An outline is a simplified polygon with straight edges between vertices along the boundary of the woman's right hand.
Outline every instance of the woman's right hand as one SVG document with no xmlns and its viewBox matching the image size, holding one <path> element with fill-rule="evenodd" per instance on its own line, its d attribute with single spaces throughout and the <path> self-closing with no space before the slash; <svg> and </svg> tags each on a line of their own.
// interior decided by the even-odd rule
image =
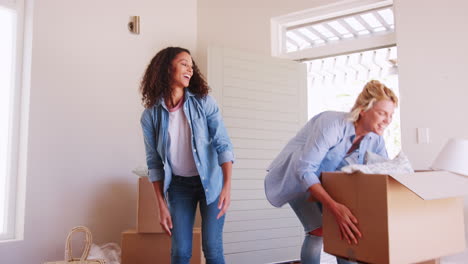
<svg viewBox="0 0 468 264">
<path fill-rule="evenodd" d="M 157 201 L 157 204 L 159 208 L 159 216 L 160 224 L 163 230 L 170 236 L 172 235 L 171 230 L 173 228 L 171 215 L 163 194 L 163 181 L 154 181 L 153 184 Z"/>
<path fill-rule="evenodd" d="M 350 245 L 351 241 L 356 244 L 358 244 L 357 237 L 361 238 L 362 236 L 357 226 L 358 222 L 356 218 L 346 206 L 342 204 L 335 202 L 334 206 L 330 207 L 331 211 L 334 216 L 341 233 L 341 239 L 345 238 Z"/>
<path fill-rule="evenodd" d="M 357 226 L 358 222 L 356 218 L 346 206 L 342 204 L 336 202 L 325 190 L 320 183 L 313 185 L 309 187 L 309 191 L 313 197 L 308 199 L 315 199 L 319 201 L 326 207 L 331 211 L 334 216 L 340 230 L 341 235 L 341 239 L 345 238 L 350 245 L 352 240 L 357 245 L 357 237 L 361 238 L 362 236 Z"/>
<path fill-rule="evenodd" d="M 172 235 L 171 230 L 173 228 L 171 215 L 167 205 L 165 202 L 159 204 L 161 205 L 159 211 L 160 224 L 164 231 L 170 236 Z"/>
</svg>

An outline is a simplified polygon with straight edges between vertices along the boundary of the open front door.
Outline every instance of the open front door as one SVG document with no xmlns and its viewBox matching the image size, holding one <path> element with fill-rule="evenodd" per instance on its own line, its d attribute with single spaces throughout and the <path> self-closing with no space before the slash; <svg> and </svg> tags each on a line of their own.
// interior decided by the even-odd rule
<svg viewBox="0 0 468 264">
<path fill-rule="evenodd" d="M 232 185 L 232 200 L 230 209 L 227 214 L 224 232 L 224 247 L 227 263 L 274 263 L 299 259 L 303 238 L 303 228 L 292 210 L 286 205 L 281 208 L 275 208 L 266 200 L 263 181 L 266 174 L 266 168 L 287 142 L 307 122 L 307 77 L 305 64 L 222 48 L 210 48 L 208 52 L 208 82 L 212 89 L 212 93 L 219 105 L 229 134 L 233 142 L 236 161 L 234 165 Z"/>
</svg>

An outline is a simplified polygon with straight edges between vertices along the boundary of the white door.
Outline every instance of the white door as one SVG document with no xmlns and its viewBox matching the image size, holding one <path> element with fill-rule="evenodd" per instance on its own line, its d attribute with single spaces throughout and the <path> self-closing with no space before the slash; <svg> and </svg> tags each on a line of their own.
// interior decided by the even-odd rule
<svg viewBox="0 0 468 264">
<path fill-rule="evenodd" d="M 288 205 L 278 208 L 271 206 L 264 195 L 264 185 L 265 169 L 291 137 L 300 129 L 307 119 L 307 77 L 305 64 L 223 48 L 210 48 L 208 52 L 208 82 L 212 89 L 212 93 L 220 106 L 227 129 L 233 143 L 236 160 L 234 165 L 232 185 L 232 203 L 226 219 L 224 231 L 224 247 L 227 263 L 235 264 L 240 263 L 273 263 L 300 259 L 300 250 L 304 236 L 302 226 Z"/>
</svg>

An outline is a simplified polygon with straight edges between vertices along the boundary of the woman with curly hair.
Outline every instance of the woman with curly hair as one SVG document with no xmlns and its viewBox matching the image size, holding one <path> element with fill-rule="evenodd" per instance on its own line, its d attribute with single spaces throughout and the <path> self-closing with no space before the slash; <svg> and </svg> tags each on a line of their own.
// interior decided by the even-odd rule
<svg viewBox="0 0 468 264">
<path fill-rule="evenodd" d="M 202 245 L 207 264 L 225 264 L 223 252 L 222 234 L 225 215 L 230 203 L 231 176 L 234 159 L 231 142 L 228 136 L 218 107 L 214 99 L 208 95 L 209 89 L 206 82 L 187 49 L 176 47 L 168 47 L 158 52 L 147 67 L 140 88 L 144 110 L 141 117 L 149 176 L 150 180 L 153 184 L 159 206 L 160 224 L 164 230 L 172 239 L 171 264 L 189 263 L 192 251 L 192 234 L 197 204 L 199 204 L 202 220 Z"/>
</svg>

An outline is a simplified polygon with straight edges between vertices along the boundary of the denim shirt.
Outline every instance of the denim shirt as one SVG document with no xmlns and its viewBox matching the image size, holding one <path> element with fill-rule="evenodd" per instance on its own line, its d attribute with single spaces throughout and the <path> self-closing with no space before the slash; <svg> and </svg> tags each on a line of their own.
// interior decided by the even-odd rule
<svg viewBox="0 0 468 264">
<path fill-rule="evenodd" d="M 216 200 L 223 186 L 223 177 L 221 165 L 226 162 L 234 162 L 234 157 L 232 149 L 232 144 L 229 138 L 218 107 L 214 99 L 210 96 L 199 98 L 185 88 L 183 109 L 191 130 L 191 147 L 196 166 L 202 183 L 204 188 L 207 204 L 209 204 Z M 172 171 L 168 157 L 168 131 L 169 113 L 163 99 L 153 106 L 144 110 L 141 117 L 141 124 L 143 132 L 147 164 L 149 172 L 149 178 L 151 182 L 164 180 L 164 193 L 166 194 L 172 179 Z"/>
<path fill-rule="evenodd" d="M 336 171 L 346 156 L 347 151 L 351 148 L 355 136 L 355 131 L 354 124 L 348 118 L 348 113 L 328 111 L 317 115 L 307 122 L 305 126 L 290 140 L 284 148 L 267 169 L 268 173 L 265 179 L 265 192 L 268 200 L 274 206 L 279 207 L 292 200 L 302 195 L 307 191 L 309 187 L 320 182 L 319 175 L 324 171 Z M 387 158 L 387 154 L 383 138 L 375 133 L 371 132 L 364 136 L 360 144 L 357 155 L 357 163 L 363 164 L 365 152 L 369 150 Z"/>
</svg>

